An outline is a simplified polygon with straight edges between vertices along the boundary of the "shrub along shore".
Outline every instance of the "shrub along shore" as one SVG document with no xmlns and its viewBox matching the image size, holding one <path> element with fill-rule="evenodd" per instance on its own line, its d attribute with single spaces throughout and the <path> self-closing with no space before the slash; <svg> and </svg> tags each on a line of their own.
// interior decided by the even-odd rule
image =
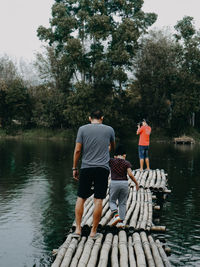
<svg viewBox="0 0 200 267">
<path fill-rule="evenodd" d="M 76 130 L 68 129 L 58 129 L 40 128 L 36 128 L 34 129 L 30 129 L 26 130 L 18 129 L 8 131 L 3 129 L 0 129 L 0 138 L 3 139 L 23 139 L 25 140 L 30 139 L 34 140 L 35 139 L 58 140 L 74 140 L 76 136 L 77 131 Z M 173 141 L 175 137 L 179 137 L 181 136 L 169 136 L 163 129 L 162 131 L 157 129 L 158 130 L 153 130 L 151 137 L 151 142 L 168 143 L 174 142 Z M 186 136 L 194 139 L 195 143 L 200 143 L 200 133 L 194 129 L 190 129 L 192 130 L 186 132 L 183 136 Z M 128 133 L 124 136 L 120 136 L 120 138 L 116 133 L 116 139 L 117 141 L 121 140 L 122 141 L 124 139 L 130 141 L 134 141 L 134 142 L 138 140 L 138 136 L 136 136 L 136 134 L 132 132 L 133 133 Z"/>
</svg>

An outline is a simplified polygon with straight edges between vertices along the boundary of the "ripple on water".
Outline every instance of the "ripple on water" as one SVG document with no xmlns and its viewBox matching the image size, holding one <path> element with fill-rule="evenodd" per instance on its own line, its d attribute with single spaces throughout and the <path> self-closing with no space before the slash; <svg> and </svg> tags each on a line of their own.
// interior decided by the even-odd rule
<svg viewBox="0 0 200 267">
<path fill-rule="evenodd" d="M 189 248 L 191 248 L 191 250 L 198 252 L 200 252 L 200 245 L 193 245 Z M 199 254 L 199 258 L 200 260 L 200 256 Z"/>
</svg>

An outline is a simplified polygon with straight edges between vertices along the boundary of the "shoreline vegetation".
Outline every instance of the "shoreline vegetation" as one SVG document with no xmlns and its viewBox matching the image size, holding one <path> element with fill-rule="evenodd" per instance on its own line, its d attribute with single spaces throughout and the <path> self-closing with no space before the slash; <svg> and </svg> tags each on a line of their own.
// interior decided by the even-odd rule
<svg viewBox="0 0 200 267">
<path fill-rule="evenodd" d="M 20 129 L 7 132 L 6 130 L 2 129 L 0 129 L 0 139 L 14 139 L 25 140 L 29 139 L 34 140 L 34 139 L 47 140 L 71 140 L 75 138 L 76 136 L 76 131 L 71 129 L 58 129 L 40 128 L 36 128 L 34 129 L 30 129 L 26 130 Z M 151 142 L 166 143 L 173 143 L 175 138 L 183 138 L 187 139 L 189 138 L 194 140 L 194 143 L 200 143 L 200 134 L 197 130 L 191 129 L 182 135 L 178 136 L 171 136 L 167 135 L 165 131 L 158 130 L 154 130 L 151 136 Z M 132 133 L 131 133 L 123 137 L 127 140 L 132 141 L 137 141 L 138 139 L 137 135 Z"/>
<path fill-rule="evenodd" d="M 29 138 L 62 139 L 68 138 L 68 132 L 73 132 L 80 125 L 84 125 L 91 111 L 98 109 L 103 110 L 105 118 L 105 124 L 110 125 L 115 129 L 116 136 L 129 140 L 137 140 L 135 133 L 137 125 L 143 118 L 148 119 L 153 130 L 151 140 L 168 142 L 181 135 L 192 137 L 200 142 L 200 89 L 200 45 L 199 30 L 195 28 L 193 18 L 185 15 L 174 27 L 175 31 L 168 33 L 162 30 L 146 31 L 157 19 L 156 13 L 145 13 L 141 10 L 143 0 L 133 1 L 127 5 L 122 5 L 115 1 L 106 1 L 96 4 L 79 1 L 69 1 L 59 0 L 52 7 L 52 16 L 50 28 L 39 27 L 37 33 L 40 40 L 47 42 L 43 52 L 37 54 L 32 70 L 36 71 L 37 78 L 31 79 L 21 73 L 17 65 L 7 56 L 0 57 L 0 128 L 6 130 L 0 135 L 10 138 Z M 119 13 L 121 17 L 120 22 L 113 18 Z M 100 15 L 100 10 L 104 10 L 105 16 Z M 41 126 L 45 130 L 40 130 Z"/>
<path fill-rule="evenodd" d="M 21 130 L 14 131 L 7 133 L 7 131 L 6 130 L 0 129 L 0 139 L 18 139 L 23 140 L 32 139 L 60 140 L 68 140 L 73 139 L 75 135 L 72 129 L 57 129 L 39 128 L 35 128 L 37 129 Z"/>
</svg>

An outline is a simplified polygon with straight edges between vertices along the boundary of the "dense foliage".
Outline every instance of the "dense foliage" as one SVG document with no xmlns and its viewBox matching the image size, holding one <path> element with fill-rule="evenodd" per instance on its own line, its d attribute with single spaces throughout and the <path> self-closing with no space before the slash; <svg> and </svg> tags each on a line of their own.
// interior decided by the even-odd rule
<svg viewBox="0 0 200 267">
<path fill-rule="evenodd" d="M 143 0 L 112 0 L 108 1 L 90 0 L 56 0 L 52 8 L 52 16 L 49 29 L 42 26 L 38 27 L 38 37 L 47 43 L 44 53 L 38 53 L 36 57 L 35 66 L 42 82 L 38 85 L 27 85 L 19 74 L 15 65 L 9 58 L 5 57 L 0 58 L 0 121 L 3 128 L 9 127 L 17 123 L 23 127 L 31 127 L 68 128 L 77 129 L 81 124 L 86 123 L 90 111 L 95 108 L 103 108 L 105 115 L 105 122 L 113 126 L 119 136 L 135 131 L 136 125 L 143 117 L 148 118 L 154 128 L 163 129 L 169 134 L 181 134 L 187 129 L 193 127 L 200 129 L 200 36 L 194 26 L 193 18 L 185 17 L 175 25 L 175 33 L 160 31 L 147 32 L 148 28 L 155 22 L 157 16 L 153 13 L 143 13 L 142 8 Z"/>
<path fill-rule="evenodd" d="M 91 110 L 97 107 L 104 110 L 108 121 L 112 121 L 113 126 L 119 128 L 119 124 L 124 126 L 124 121 L 128 122 L 127 117 L 124 113 L 123 109 L 124 93 L 129 82 L 127 72 L 133 72 L 133 61 L 138 49 L 138 41 L 141 35 L 145 33 L 148 27 L 152 25 L 155 21 L 157 16 L 152 13 L 143 13 L 142 9 L 143 0 L 131 0 L 127 1 L 123 0 L 118 1 L 114 0 L 107 1 L 89 0 L 81 0 L 64 1 L 56 1 L 52 8 L 51 28 L 47 29 L 41 26 L 38 29 L 38 35 L 41 40 L 48 41 L 49 45 L 54 49 L 56 56 L 56 60 L 62 70 L 56 72 L 57 76 L 55 81 L 59 80 L 63 81 L 62 86 L 57 83 L 57 89 L 66 93 L 67 103 L 64 113 L 72 128 L 82 123 L 85 123 L 85 119 Z M 62 73 L 67 73 L 69 78 L 61 77 Z M 50 61 L 51 69 L 53 69 L 52 61 Z"/>
</svg>

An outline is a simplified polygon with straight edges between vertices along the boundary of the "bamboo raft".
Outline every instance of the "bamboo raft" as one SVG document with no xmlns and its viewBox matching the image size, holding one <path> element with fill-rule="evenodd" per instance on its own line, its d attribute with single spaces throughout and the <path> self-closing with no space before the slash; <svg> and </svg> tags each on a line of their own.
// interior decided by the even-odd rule
<svg viewBox="0 0 200 267">
<path fill-rule="evenodd" d="M 82 221 L 82 235 L 79 239 L 71 237 L 71 233 L 69 233 L 65 241 L 58 250 L 54 250 L 53 254 L 57 256 L 51 267 L 59 267 L 76 266 L 81 267 L 85 266 L 94 267 L 119 266 L 124 267 L 133 266 L 137 267 L 150 266 L 170 266 L 163 244 L 158 239 L 156 240 L 152 237 L 153 232 L 164 232 L 167 228 L 164 226 L 153 225 L 153 214 L 157 212 L 160 208 L 157 202 L 162 203 L 165 199 L 167 194 L 171 192 L 167 187 L 167 174 L 162 170 L 134 171 L 134 175 L 138 182 L 139 186 L 139 190 L 137 192 L 133 181 L 129 178 L 129 193 L 127 203 L 127 210 L 125 220 L 126 227 L 124 229 L 111 226 L 111 212 L 109 208 L 109 189 L 107 195 L 103 202 L 102 216 L 99 225 L 98 230 L 101 234 L 97 240 L 90 239 L 89 235 L 92 224 L 93 205 L 93 195 L 85 201 L 84 210 Z M 73 232 L 75 228 L 75 222 L 74 222 L 70 232 Z"/>
<path fill-rule="evenodd" d="M 185 136 L 180 137 L 174 138 L 173 142 L 176 144 L 194 144 L 195 142 L 195 140 L 191 137 Z"/>
</svg>

